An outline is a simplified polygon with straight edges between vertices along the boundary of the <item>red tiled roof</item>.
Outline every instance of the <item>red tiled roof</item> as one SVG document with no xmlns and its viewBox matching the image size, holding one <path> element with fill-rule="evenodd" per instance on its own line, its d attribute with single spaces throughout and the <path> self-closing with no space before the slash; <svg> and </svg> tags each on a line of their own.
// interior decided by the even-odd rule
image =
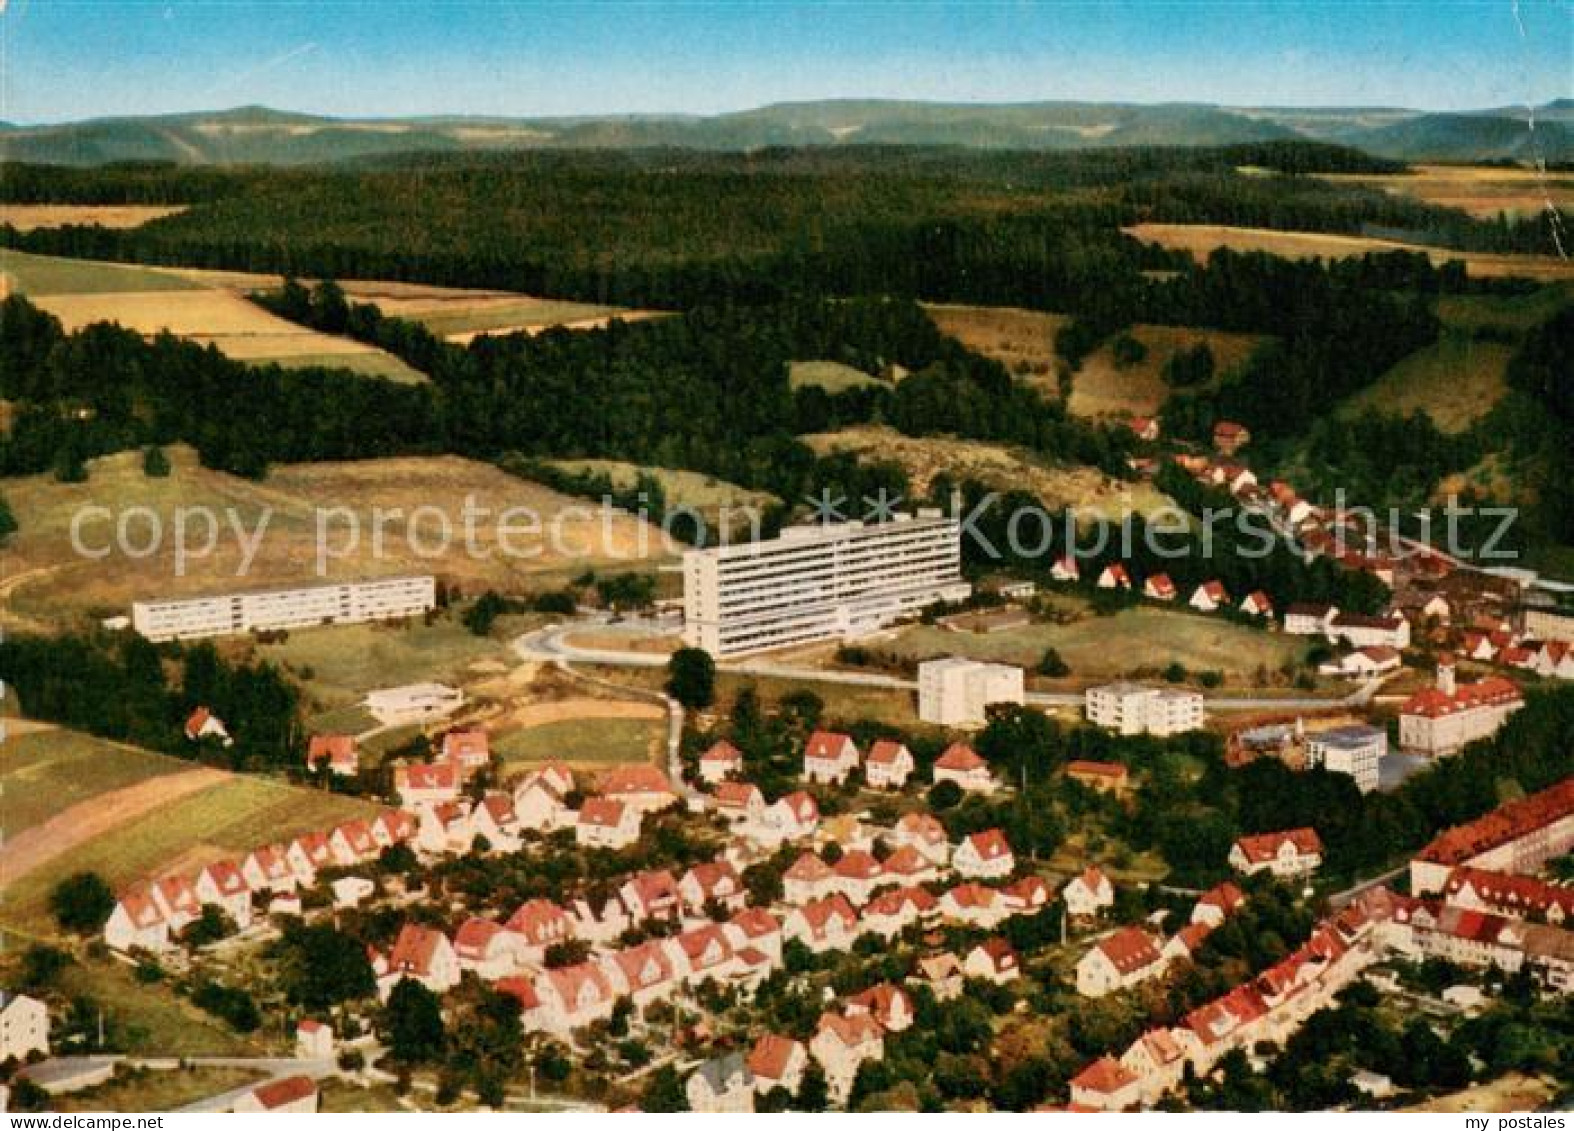
<svg viewBox="0 0 1574 1131">
<path fill-rule="evenodd" d="M 935 764 L 936 768 L 959 772 L 968 772 L 987 767 L 987 763 L 968 744 L 957 742 L 948 747 Z"/>
<path fill-rule="evenodd" d="M 1133 927 L 1125 927 L 1097 943 L 1097 948 L 1115 967 L 1120 974 L 1127 975 L 1162 961 L 1159 949 L 1152 938 L 1144 932 Z"/>
<path fill-rule="evenodd" d="M 768 910 L 758 907 L 750 907 L 738 912 L 729 920 L 729 924 L 735 927 L 751 940 L 765 938 L 780 931 L 780 923 Z"/>
<path fill-rule="evenodd" d="M 1225 915 L 1231 914 L 1245 903 L 1245 895 L 1234 882 L 1225 881 L 1208 890 L 1197 901 L 1198 905 L 1218 907 Z"/>
<path fill-rule="evenodd" d="M 843 733 L 818 730 L 809 735 L 805 749 L 805 759 L 836 761 L 841 758 L 845 745 L 851 743 L 850 737 Z"/>
<path fill-rule="evenodd" d="M 779 799 L 776 804 L 784 806 L 799 823 L 807 824 L 819 819 L 819 807 L 813 796 L 803 791 L 796 791 Z"/>
<path fill-rule="evenodd" d="M 763 796 L 757 786 L 750 782 L 726 781 L 716 785 L 713 796 L 718 807 L 729 809 L 746 809 L 756 798 L 763 802 Z"/>
<path fill-rule="evenodd" d="M 1574 915 L 1574 889 L 1549 883 L 1530 876 L 1499 873 L 1461 865 L 1451 872 L 1443 888 L 1445 896 L 1455 896 L 1467 885 L 1479 899 L 1499 910 L 1543 916 L 1553 907 L 1558 907 L 1564 916 Z"/>
<path fill-rule="evenodd" d="M 444 736 L 442 748 L 442 757 L 447 760 L 469 763 L 484 763 L 490 759 L 489 737 L 484 730 L 476 729 L 450 731 Z"/>
<path fill-rule="evenodd" d="M 1136 1083 L 1138 1078 L 1111 1055 L 1106 1055 L 1094 1061 L 1070 1081 L 1071 1088 L 1094 1092 L 1104 1095 L 1114 1095 Z"/>
<path fill-rule="evenodd" d="M 834 874 L 844 879 L 865 880 L 872 879 L 880 875 L 882 870 L 879 861 L 869 852 L 855 849 L 845 853 L 833 867 Z"/>
<path fill-rule="evenodd" d="M 615 795 L 653 793 L 671 793 L 671 785 L 666 775 L 655 766 L 641 763 L 613 766 L 598 777 L 598 791 L 606 795 Z"/>
<path fill-rule="evenodd" d="M 504 927 L 492 921 L 483 918 L 473 917 L 464 922 L 456 933 L 453 946 L 460 957 L 473 960 L 479 960 L 484 958 L 493 939 L 504 932 Z"/>
<path fill-rule="evenodd" d="M 590 797 L 584 799 L 577 818 L 578 823 L 600 828 L 615 828 L 622 824 L 627 808 L 623 802 L 607 797 Z"/>
<path fill-rule="evenodd" d="M 884 863 L 884 873 L 899 876 L 910 876 L 927 871 L 932 868 L 932 863 L 910 844 L 899 847 Z"/>
<path fill-rule="evenodd" d="M 873 765 L 894 765 L 902 753 L 906 751 L 906 747 L 901 743 L 890 740 L 882 739 L 876 741 L 871 747 L 866 759 L 867 763 Z"/>
<path fill-rule="evenodd" d="M 497 991 L 515 999 L 519 1004 L 523 1012 L 539 1008 L 541 1002 L 533 984 L 528 978 L 512 976 L 499 979 L 495 984 Z"/>
<path fill-rule="evenodd" d="M 623 949 L 613 954 L 613 960 L 625 979 L 633 989 L 644 989 L 672 980 L 674 973 L 671 960 L 660 940 L 649 940 L 641 944 Z"/>
<path fill-rule="evenodd" d="M 741 762 L 743 753 L 729 741 L 721 738 L 702 754 L 699 760 L 702 763 L 713 763 L 731 765 Z"/>
<path fill-rule="evenodd" d="M 317 1085 L 310 1077 L 303 1075 L 296 1075 L 270 1081 L 254 1088 L 250 1093 L 263 1108 L 273 1110 L 301 1100 L 317 1093 Z"/>
<path fill-rule="evenodd" d="M 904 815 L 896 824 L 897 831 L 907 836 L 914 837 L 931 844 L 943 842 L 947 839 L 944 827 L 936 818 L 929 814 L 915 812 Z"/>
<path fill-rule="evenodd" d="M 332 766 L 354 766 L 357 761 L 357 749 L 355 736 L 347 734 L 321 734 L 311 736 L 308 747 L 307 761 L 308 765 L 314 765 L 325 758 Z"/>
<path fill-rule="evenodd" d="M 829 878 L 834 874 L 832 868 L 818 856 L 810 852 L 804 852 L 784 874 L 784 879 L 797 881 L 816 882 Z"/>
<path fill-rule="evenodd" d="M 1452 696 L 1437 688 L 1429 688 L 1412 695 L 1401 708 L 1401 714 L 1438 718 L 1466 711 L 1498 707 L 1522 701 L 1522 695 L 1517 685 L 1502 677 L 1491 676 L 1476 682 L 1459 684 Z"/>
<path fill-rule="evenodd" d="M 1574 812 L 1574 776 L 1542 791 L 1505 804 L 1471 823 L 1445 831 L 1422 850 L 1418 859 L 1438 864 L 1457 864 L 1530 833 Z"/>
<path fill-rule="evenodd" d="M 969 835 L 967 839 L 974 851 L 981 860 L 987 862 L 1010 856 L 1013 852 L 1003 833 L 997 827 Z"/>
<path fill-rule="evenodd" d="M 1128 778 L 1128 768 L 1121 763 L 1086 760 L 1074 760 L 1067 763 L 1066 768 L 1067 774 L 1073 777 L 1092 777 L 1105 778 L 1118 781 Z"/>
<path fill-rule="evenodd" d="M 401 929 L 389 957 L 390 970 L 425 975 L 430 972 L 433 960 L 445 938 L 436 930 L 417 924 L 407 923 Z"/>
<path fill-rule="evenodd" d="M 759 1038 L 747 1058 L 747 1065 L 750 1072 L 766 1080 L 777 1081 L 781 1079 L 793 1057 L 795 1051 L 802 1048 L 800 1043 L 788 1037 L 772 1033 L 766 1033 Z"/>
<path fill-rule="evenodd" d="M 457 789 L 459 785 L 459 772 L 457 766 L 448 762 L 438 763 L 416 763 L 396 770 L 396 787 L 424 790 Z"/>
<path fill-rule="evenodd" d="M 1295 829 L 1242 836 L 1236 842 L 1250 863 L 1261 863 L 1269 861 L 1276 857 L 1281 846 L 1288 841 L 1293 845 L 1298 855 L 1321 855 L 1323 851 L 1322 841 L 1314 829 L 1305 827 Z"/>
<path fill-rule="evenodd" d="M 508 929 L 523 936 L 530 945 L 537 946 L 552 942 L 568 935 L 572 920 L 567 912 L 549 900 L 539 898 L 526 901 L 515 911 L 506 924 Z"/>
</svg>

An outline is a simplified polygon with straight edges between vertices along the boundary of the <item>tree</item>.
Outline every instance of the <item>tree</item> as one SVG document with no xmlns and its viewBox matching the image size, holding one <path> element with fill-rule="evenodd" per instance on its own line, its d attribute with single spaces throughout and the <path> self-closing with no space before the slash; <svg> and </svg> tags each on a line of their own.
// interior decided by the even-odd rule
<svg viewBox="0 0 1574 1131">
<path fill-rule="evenodd" d="M 668 663 L 668 676 L 666 687 L 668 693 L 686 708 L 696 709 L 713 705 L 715 693 L 715 662 L 704 649 L 684 647 L 674 652 Z"/>
<path fill-rule="evenodd" d="M 934 784 L 927 793 L 927 803 L 931 809 L 938 812 L 952 809 L 962 800 L 963 790 L 955 780 L 946 779 Z"/>
<path fill-rule="evenodd" d="M 280 943 L 283 955 L 281 981 L 290 1001 L 313 1013 L 323 1012 L 342 1002 L 368 997 L 376 990 L 375 977 L 363 944 L 326 923 L 303 926 L 291 923 Z"/>
<path fill-rule="evenodd" d="M 171 472 L 171 466 L 167 456 L 161 447 L 157 445 L 149 445 L 143 452 L 143 471 L 145 476 L 151 478 L 167 478 Z"/>
<path fill-rule="evenodd" d="M 1044 652 L 1036 668 L 1037 674 L 1047 677 L 1056 678 L 1068 675 L 1070 671 L 1069 666 L 1054 647 L 1049 647 Z"/>
<path fill-rule="evenodd" d="M 381 1034 L 395 1060 L 409 1064 L 434 1061 L 441 1055 L 447 1039 L 439 999 L 431 990 L 413 979 L 403 977 L 393 988 L 381 1017 Z"/>
<path fill-rule="evenodd" d="M 1115 338 L 1112 344 L 1112 354 L 1117 368 L 1126 369 L 1141 362 L 1148 356 L 1148 349 L 1144 344 L 1129 333 L 1122 333 Z"/>
<path fill-rule="evenodd" d="M 218 905 L 210 903 L 203 905 L 199 916 L 185 927 L 180 934 L 181 939 L 187 946 L 198 947 L 213 943 L 234 933 L 237 928 L 233 919 Z"/>
<path fill-rule="evenodd" d="M 99 932 L 117 904 L 112 890 L 103 878 L 93 872 L 78 872 L 57 884 L 50 895 L 50 905 L 57 922 L 63 929 L 81 934 L 89 934 Z"/>
<path fill-rule="evenodd" d="M 641 1098 L 640 1109 L 648 1113 L 667 1113 L 684 1112 L 690 1110 L 686 1093 L 675 1066 L 669 1063 L 664 1065 L 651 1075 Z"/>
<path fill-rule="evenodd" d="M 18 980 L 19 988 L 26 992 L 36 994 L 52 988 L 63 970 L 74 961 L 67 951 L 44 944 L 31 944 L 23 954 L 21 969 Z"/>
<path fill-rule="evenodd" d="M 19 529 L 16 519 L 6 499 L 0 495 L 0 545 L 3 545 L 7 538 Z"/>
<path fill-rule="evenodd" d="M 814 1112 L 825 1111 L 829 1106 L 829 1088 L 823 1069 L 817 1061 L 811 1061 L 803 1073 L 798 1098 L 798 1107 L 804 1111 Z"/>
</svg>

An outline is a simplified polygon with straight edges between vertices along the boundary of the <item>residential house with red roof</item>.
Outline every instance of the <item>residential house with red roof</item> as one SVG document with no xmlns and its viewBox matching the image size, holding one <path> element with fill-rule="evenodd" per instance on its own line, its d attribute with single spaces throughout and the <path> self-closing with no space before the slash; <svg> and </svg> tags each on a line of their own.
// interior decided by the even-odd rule
<svg viewBox="0 0 1574 1131">
<path fill-rule="evenodd" d="M 1255 590 L 1242 599 L 1238 607 L 1241 612 L 1247 615 L 1268 619 L 1273 616 L 1274 611 L 1271 599 L 1263 590 Z"/>
<path fill-rule="evenodd" d="M 1128 572 L 1122 563 L 1111 563 L 1101 571 L 1096 581 L 1096 588 L 1109 590 L 1114 589 L 1129 590 L 1133 586 Z"/>
<path fill-rule="evenodd" d="M 1140 1103 L 1142 1095 L 1138 1077 L 1112 1056 L 1106 1055 L 1096 1060 L 1070 1081 L 1070 1093 L 1073 1106 L 1080 1106 L 1092 1111 L 1119 1112 L 1135 1107 Z"/>
<path fill-rule="evenodd" d="M 1166 573 L 1158 573 L 1150 576 L 1144 581 L 1142 592 L 1144 597 L 1153 600 L 1169 602 L 1176 598 L 1177 592 L 1174 582 Z"/>
<path fill-rule="evenodd" d="M 507 920 L 505 927 L 521 939 L 527 961 L 540 962 L 548 947 L 575 937 L 577 924 L 574 918 L 562 906 L 543 898 L 535 898 L 522 903 Z"/>
<path fill-rule="evenodd" d="M 963 960 L 963 970 L 968 977 L 990 981 L 998 985 L 1012 981 L 1020 975 L 1020 960 L 1014 949 L 1004 938 L 992 937 L 976 945 Z"/>
<path fill-rule="evenodd" d="M 207 864 L 197 874 L 192 888 L 200 905 L 218 905 L 241 930 L 252 923 L 252 896 L 251 889 L 238 865 L 230 858 Z"/>
<path fill-rule="evenodd" d="M 927 921 L 938 911 L 939 903 L 926 889 L 916 886 L 905 886 L 877 894 L 862 910 L 860 919 L 862 931 L 890 940 L 910 926 Z"/>
<path fill-rule="evenodd" d="M 1466 866 L 1493 871 L 1524 874 L 1536 872 L 1548 860 L 1568 853 L 1574 846 L 1574 776 L 1539 792 L 1504 804 L 1472 822 L 1442 832 L 1411 861 L 1410 876 L 1412 893 L 1422 895 L 1441 891 L 1454 868 Z"/>
<path fill-rule="evenodd" d="M 697 913 L 714 903 L 730 914 L 741 910 L 747 902 L 747 893 L 734 866 L 727 859 L 719 858 L 712 861 L 699 863 L 689 868 L 680 879 L 678 886 L 685 905 L 692 911 Z"/>
<path fill-rule="evenodd" d="M 1198 584 L 1188 601 L 1189 607 L 1202 612 L 1215 612 L 1229 603 L 1229 596 L 1222 583 L 1217 580 L 1211 580 Z"/>
<path fill-rule="evenodd" d="M 749 781 L 720 781 L 714 788 L 711 801 L 715 812 L 732 822 L 756 825 L 763 821 L 767 806 L 763 794 L 757 786 Z"/>
<path fill-rule="evenodd" d="M 814 953 L 849 949 L 858 936 L 859 926 L 857 913 L 844 894 L 839 892 L 790 909 L 783 923 L 783 936 L 785 941 L 798 941 Z"/>
<path fill-rule="evenodd" d="M 866 782 L 871 788 L 886 789 L 902 789 L 916 766 L 912 754 L 904 744 L 893 740 L 881 739 L 873 743 L 865 761 Z"/>
<path fill-rule="evenodd" d="M 966 877 L 984 879 L 1003 879 L 1009 876 L 1015 868 L 1015 857 L 1002 831 L 996 827 L 966 836 L 953 856 L 952 863 L 957 872 Z"/>
<path fill-rule="evenodd" d="M 832 867 L 836 888 L 854 904 L 860 906 L 868 901 L 874 891 L 882 885 L 900 881 L 885 876 L 881 864 L 869 851 L 859 849 L 845 851 Z"/>
<path fill-rule="evenodd" d="M 440 759 L 456 764 L 460 769 L 462 775 L 467 777 L 490 764 L 491 754 L 488 734 L 484 730 L 473 728 L 448 731 L 443 737 Z"/>
<path fill-rule="evenodd" d="M 1074 582 L 1080 579 L 1080 569 L 1077 560 L 1071 556 L 1060 556 L 1051 565 L 1051 576 L 1054 581 L 1061 582 Z"/>
<path fill-rule="evenodd" d="M 577 820 L 575 813 L 567 804 L 566 798 L 573 788 L 571 777 L 568 790 L 561 789 L 553 777 L 544 773 L 530 773 L 514 785 L 513 804 L 515 820 L 521 831 L 527 830 L 545 832 L 572 826 Z"/>
<path fill-rule="evenodd" d="M 840 890 L 840 883 L 833 870 L 819 855 L 805 851 L 783 874 L 784 899 L 789 903 L 801 904 L 818 899 Z"/>
<path fill-rule="evenodd" d="M 615 850 L 630 846 L 638 841 L 641 830 L 642 810 L 634 805 L 609 797 L 591 797 L 584 800 L 576 816 L 575 825 L 575 841 L 580 846 Z"/>
<path fill-rule="evenodd" d="M 470 851 L 474 843 L 475 831 L 471 805 L 462 799 L 424 806 L 420 809 L 416 845 L 421 851 L 430 855 L 461 855 Z"/>
<path fill-rule="evenodd" d="M 1574 888 L 1544 881 L 1532 876 L 1508 874 L 1462 865 L 1450 873 L 1441 893 L 1446 904 L 1490 913 L 1511 918 L 1531 920 L 1561 926 L 1574 918 Z"/>
<path fill-rule="evenodd" d="M 514 806 L 513 796 L 507 792 L 491 791 L 486 794 L 472 811 L 471 817 L 476 837 L 483 837 L 494 850 L 504 852 L 516 851 L 521 845 L 522 830 Z"/>
<path fill-rule="evenodd" d="M 734 950 L 722 925 L 712 922 L 708 922 L 664 940 L 668 953 L 681 976 L 691 984 L 697 985 L 708 980 L 723 981 L 732 970 Z"/>
<path fill-rule="evenodd" d="M 1103 871 L 1094 865 L 1090 865 L 1068 883 L 1061 892 L 1068 914 L 1079 919 L 1092 919 L 1114 904 L 1115 894 L 1113 885 Z"/>
<path fill-rule="evenodd" d="M 1205 892 L 1194 905 L 1190 917 L 1190 923 L 1205 924 L 1216 928 L 1245 904 L 1245 895 L 1237 885 L 1229 881 L 1224 881 Z"/>
<path fill-rule="evenodd" d="M 943 920 L 985 929 L 993 928 L 1011 915 L 1004 898 L 996 889 L 971 881 L 956 885 L 942 894 L 938 902 L 938 911 Z"/>
<path fill-rule="evenodd" d="M 335 865 L 349 867 L 373 859 L 379 855 L 380 849 L 372 834 L 370 823 L 363 819 L 353 819 L 334 827 L 328 835 L 328 843 Z"/>
<path fill-rule="evenodd" d="M 449 762 L 415 763 L 395 768 L 394 785 L 404 809 L 416 810 L 459 799 L 462 784 L 461 775 L 458 765 Z"/>
<path fill-rule="evenodd" d="M 1096 998 L 1127 989 L 1163 974 L 1167 964 L 1158 940 L 1136 927 L 1122 927 L 1099 941 L 1083 955 L 1076 965 L 1076 985 L 1079 995 Z"/>
<path fill-rule="evenodd" d="M 614 952 L 602 966 L 616 994 L 628 996 L 641 1008 L 674 992 L 680 984 L 680 970 L 668 948 L 666 940 L 652 939 Z"/>
<path fill-rule="evenodd" d="M 306 760 L 308 769 L 315 769 L 325 764 L 330 773 L 339 776 L 349 776 L 358 773 L 358 752 L 356 737 L 348 734 L 321 734 L 310 736 Z"/>
<path fill-rule="evenodd" d="M 1323 845 L 1315 829 L 1306 827 L 1242 836 L 1235 841 L 1228 858 L 1231 867 L 1245 875 L 1254 875 L 1265 871 L 1282 878 L 1289 878 L 1308 875 L 1320 868 L 1323 857 Z"/>
<path fill-rule="evenodd" d="M 441 994 L 459 983 L 461 970 L 452 942 L 441 932 L 421 924 L 407 923 L 401 929 L 378 974 L 378 991 L 380 999 L 385 1001 L 399 981 L 408 978 L 418 982 L 434 993 Z"/>
<path fill-rule="evenodd" d="M 123 891 L 105 924 L 103 930 L 105 942 L 111 950 L 121 953 L 136 949 L 159 953 L 170 949 L 170 926 L 163 911 L 146 885 Z"/>
<path fill-rule="evenodd" d="M 1078 759 L 1066 763 L 1065 771 L 1068 778 L 1094 791 L 1119 796 L 1125 795 L 1130 785 L 1129 773 L 1126 766 L 1121 763 Z"/>
<path fill-rule="evenodd" d="M 915 1019 L 913 1000 L 906 991 L 891 983 L 887 982 L 878 984 L 849 998 L 846 1007 L 846 1014 L 853 1015 L 863 1013 L 873 1017 L 887 1033 L 896 1033 L 904 1031 L 911 1027 Z"/>
<path fill-rule="evenodd" d="M 904 815 L 898 820 L 891 833 L 891 842 L 898 846 L 911 846 L 937 865 L 943 868 L 949 864 L 950 846 L 944 826 L 933 815 L 923 812 L 912 812 Z"/>
<path fill-rule="evenodd" d="M 808 1050 L 804 1044 L 789 1037 L 773 1033 L 767 1033 L 759 1037 L 747 1057 L 747 1065 L 754 1078 L 757 1095 L 764 1095 L 779 1088 L 794 1096 L 798 1094 L 809 1058 Z"/>
<path fill-rule="evenodd" d="M 289 893 L 295 890 L 299 881 L 289 866 L 283 846 L 269 845 L 252 850 L 242 859 L 241 870 L 249 888 L 258 892 Z"/>
<path fill-rule="evenodd" d="M 453 947 L 460 969 L 473 971 L 488 982 L 523 972 L 530 959 L 530 953 L 523 937 L 503 925 L 484 918 L 472 917 L 461 925 L 454 936 Z"/>
<path fill-rule="evenodd" d="M 882 1060 L 884 1056 L 884 1034 L 879 1022 L 867 1014 L 850 1015 L 828 1012 L 821 1016 L 815 1035 L 810 1042 L 810 1053 L 824 1071 L 831 1103 L 839 1105 L 846 1102 L 860 1067 L 865 1060 Z"/>
<path fill-rule="evenodd" d="M 597 792 L 601 795 L 630 805 L 643 812 L 657 812 L 677 803 L 679 799 L 665 773 L 656 767 L 645 762 L 612 767 L 597 777 Z"/>
<path fill-rule="evenodd" d="M 700 778 L 705 783 L 715 785 L 723 782 L 743 772 L 743 756 L 741 751 L 727 739 L 719 739 L 698 758 L 698 770 Z"/>
<path fill-rule="evenodd" d="M 533 985 L 539 1004 L 539 1027 L 545 1031 L 564 1038 L 574 1030 L 611 1016 L 617 995 L 610 979 L 600 964 L 587 962 L 572 966 L 545 970 L 535 978 Z"/>
<path fill-rule="evenodd" d="M 786 795 L 768 806 L 760 822 L 747 828 L 750 837 L 769 843 L 782 843 L 813 835 L 819 827 L 820 817 L 819 807 L 813 796 L 801 790 Z"/>
<path fill-rule="evenodd" d="M 738 954 L 750 949 L 760 951 L 772 964 L 779 964 L 782 958 L 783 933 L 780 921 L 769 910 L 759 907 L 747 907 L 734 914 L 724 927 L 729 942 Z"/>
<path fill-rule="evenodd" d="M 630 877 L 619 889 L 618 895 L 633 922 L 640 923 L 654 919 L 668 919 L 675 920 L 681 916 L 683 902 L 676 878 L 668 869 L 656 869 L 642 872 Z"/>
<path fill-rule="evenodd" d="M 183 728 L 184 734 L 188 741 L 195 742 L 212 739 L 225 747 L 233 746 L 233 741 L 223 721 L 205 706 L 198 706 L 188 716 Z"/>
<path fill-rule="evenodd" d="M 935 762 L 933 768 L 933 782 L 938 783 L 944 781 L 953 781 L 966 792 L 990 792 L 996 789 L 998 784 L 989 769 L 987 762 L 968 744 L 956 741 L 950 745 Z"/>
<path fill-rule="evenodd" d="M 272 1114 L 317 1113 L 319 1094 L 315 1081 L 307 1075 L 293 1075 L 267 1081 L 241 1094 L 233 1103 L 232 1112 L 244 1114 Z"/>
<path fill-rule="evenodd" d="M 851 737 L 843 733 L 817 730 L 809 736 L 804 750 L 803 773 L 804 779 L 811 783 L 842 785 L 859 766 L 861 755 Z"/>
</svg>

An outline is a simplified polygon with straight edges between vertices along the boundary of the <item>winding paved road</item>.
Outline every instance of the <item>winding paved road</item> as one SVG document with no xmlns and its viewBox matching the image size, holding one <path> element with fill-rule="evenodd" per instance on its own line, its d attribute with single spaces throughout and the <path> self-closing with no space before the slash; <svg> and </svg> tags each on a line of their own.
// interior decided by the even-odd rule
<svg viewBox="0 0 1574 1131">
<path fill-rule="evenodd" d="M 580 647 L 567 641 L 568 635 L 598 621 L 553 625 L 519 636 L 512 646 L 521 659 L 555 663 L 566 671 L 570 663 L 649 668 L 666 666 L 666 654 Z M 718 671 L 755 676 L 913 691 L 917 688 L 916 680 L 883 674 L 802 667 L 762 660 L 718 661 Z M 1376 677 L 1342 698 L 1333 699 L 1305 696 L 1205 697 L 1205 706 L 1212 711 L 1308 711 L 1367 705 L 1383 682 L 1383 677 Z M 1081 693 L 1027 692 L 1026 702 L 1048 707 L 1081 707 L 1084 701 Z M 635 633 L 655 630 L 648 622 L 629 621 L 619 626 Z M 676 736 L 681 734 L 681 707 L 672 743 L 675 766 Z M 669 704 L 669 717 L 675 704 L 661 695 Z M 611 684 L 626 692 L 637 690 Z M 638 692 L 649 697 L 656 693 Z"/>
</svg>

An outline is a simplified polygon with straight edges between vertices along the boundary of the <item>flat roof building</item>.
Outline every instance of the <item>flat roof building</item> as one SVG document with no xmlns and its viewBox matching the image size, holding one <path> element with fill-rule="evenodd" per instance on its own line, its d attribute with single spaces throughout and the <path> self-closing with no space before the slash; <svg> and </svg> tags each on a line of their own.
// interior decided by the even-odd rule
<svg viewBox="0 0 1574 1131">
<path fill-rule="evenodd" d="M 722 657 L 871 634 L 940 600 L 963 600 L 972 590 L 961 574 L 960 524 L 936 511 L 921 511 L 915 516 L 899 514 L 892 521 L 875 524 L 856 522 L 788 528 L 776 539 L 687 551 L 684 556 L 684 643 Z"/>
<path fill-rule="evenodd" d="M 921 721 L 956 727 L 976 727 L 985 724 L 985 708 L 991 703 L 1010 703 L 1020 705 L 1024 700 L 1024 676 L 1021 668 L 1008 665 L 982 662 L 960 657 L 946 657 L 920 663 L 918 670 L 918 708 Z"/>
<path fill-rule="evenodd" d="M 1352 777 L 1363 794 L 1378 787 L 1381 759 L 1387 754 L 1388 740 L 1385 730 L 1362 724 L 1356 724 L 1308 734 L 1305 741 L 1305 759 L 1307 768 L 1323 767 L 1331 772 L 1347 774 Z"/>
<path fill-rule="evenodd" d="M 360 623 L 421 615 L 435 607 L 435 578 L 429 575 L 335 583 L 287 589 L 246 592 L 211 597 L 135 602 L 132 607 L 131 627 L 149 640 L 191 639 L 330 624 Z"/>
<path fill-rule="evenodd" d="M 1120 682 L 1088 688 L 1085 693 L 1086 717 L 1095 724 L 1109 728 L 1123 735 L 1150 734 L 1161 736 L 1176 734 L 1200 728 L 1203 722 L 1203 696 L 1197 692 L 1168 688 L 1159 688 L 1131 682 Z"/>
</svg>

